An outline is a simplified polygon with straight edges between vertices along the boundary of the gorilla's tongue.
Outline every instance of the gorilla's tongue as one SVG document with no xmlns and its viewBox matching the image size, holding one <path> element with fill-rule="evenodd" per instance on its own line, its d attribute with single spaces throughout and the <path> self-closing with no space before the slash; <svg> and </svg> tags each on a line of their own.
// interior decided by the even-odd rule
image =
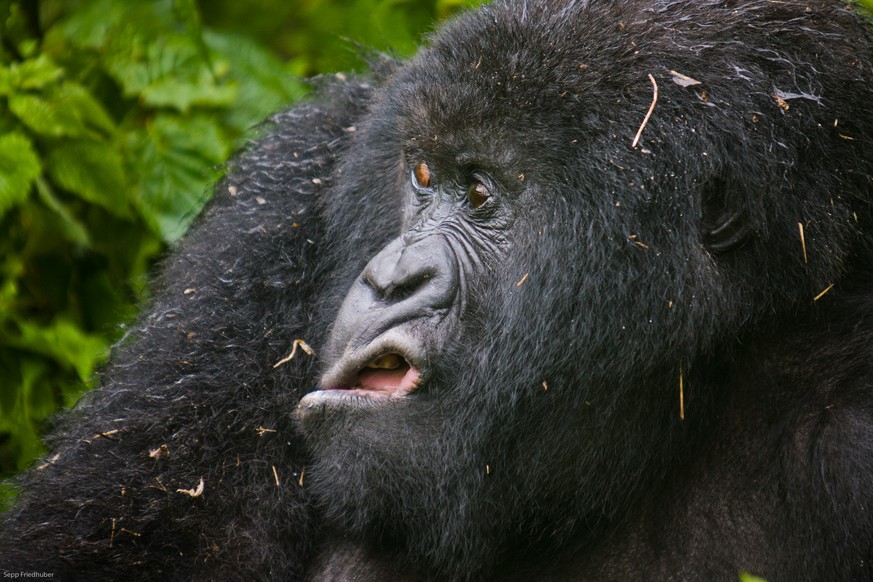
<svg viewBox="0 0 873 582">
<path fill-rule="evenodd" d="M 413 391 L 421 373 L 412 367 L 400 356 L 396 354 L 386 354 L 374 360 L 358 372 L 356 389 L 381 393 L 388 395 L 401 396 Z"/>
</svg>

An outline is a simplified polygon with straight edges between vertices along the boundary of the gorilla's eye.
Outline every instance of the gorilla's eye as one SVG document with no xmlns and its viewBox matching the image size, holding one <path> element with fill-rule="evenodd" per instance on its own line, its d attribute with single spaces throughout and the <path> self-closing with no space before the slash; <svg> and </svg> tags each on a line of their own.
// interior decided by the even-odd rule
<svg viewBox="0 0 873 582">
<path fill-rule="evenodd" d="M 467 190 L 467 196 L 470 206 L 474 209 L 481 207 L 487 201 L 490 196 L 490 192 L 488 186 L 479 181 L 474 181 Z"/>
<path fill-rule="evenodd" d="M 430 188 L 432 179 L 430 168 L 425 161 L 420 161 L 414 166 L 413 173 L 414 179 L 418 188 Z"/>
</svg>

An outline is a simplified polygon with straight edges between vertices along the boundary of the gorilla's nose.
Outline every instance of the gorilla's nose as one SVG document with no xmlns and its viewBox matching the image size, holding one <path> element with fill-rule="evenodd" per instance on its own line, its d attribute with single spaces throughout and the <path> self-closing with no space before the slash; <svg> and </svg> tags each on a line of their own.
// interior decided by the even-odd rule
<svg viewBox="0 0 873 582">
<path fill-rule="evenodd" d="M 420 348 L 438 336 L 435 317 L 439 319 L 452 307 L 458 295 L 460 277 L 457 260 L 443 237 L 433 235 L 414 240 L 403 237 L 396 238 L 372 258 L 350 289 L 335 320 L 330 339 L 328 353 L 338 358 L 343 354 L 371 358 L 381 354 L 368 354 L 368 346 L 382 336 L 387 342 L 386 333 L 396 329 L 393 341 L 399 341 L 399 335 L 411 333 L 412 328 L 398 329 L 408 323 L 417 321 L 424 324 L 414 326 L 415 343 Z M 407 354 L 413 347 L 393 344 L 384 347 Z"/>
<path fill-rule="evenodd" d="M 361 279 L 362 283 L 370 287 L 375 295 L 373 299 L 384 307 L 408 302 L 407 308 L 424 313 L 450 306 L 457 288 L 457 270 L 453 256 L 445 243 L 436 236 L 429 236 L 410 243 L 403 237 L 397 238 L 376 255 L 364 269 Z"/>
</svg>

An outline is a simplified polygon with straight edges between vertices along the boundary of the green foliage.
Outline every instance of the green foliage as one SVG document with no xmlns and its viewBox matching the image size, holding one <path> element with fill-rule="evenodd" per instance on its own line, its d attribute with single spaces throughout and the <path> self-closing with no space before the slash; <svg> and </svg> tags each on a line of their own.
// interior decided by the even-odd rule
<svg viewBox="0 0 873 582">
<path fill-rule="evenodd" d="M 766 579 L 750 574 L 746 572 L 742 572 L 739 576 L 739 582 L 767 582 Z"/>
<path fill-rule="evenodd" d="M 19 471 L 44 452 L 39 441 L 44 420 L 62 407 L 71 406 L 95 381 L 95 373 L 145 297 L 148 273 L 161 253 L 181 236 L 207 200 L 225 158 L 243 143 L 247 133 L 271 112 L 302 97 L 307 90 L 299 75 L 362 67 L 360 46 L 408 55 L 435 21 L 476 0 L 255 0 L 247 3 L 234 0 L 0 0 L 0 477 Z"/>
<path fill-rule="evenodd" d="M 383 51 L 400 56 L 408 56 L 420 44 L 424 35 L 433 30 L 435 21 L 444 19 L 463 9 L 482 3 L 482 0 L 294 0 L 250 0 L 246 2 L 235 0 L 211 0 L 208 4 L 203 1 L 203 20 L 217 29 L 241 31 L 264 40 L 275 53 L 288 58 L 295 71 L 303 75 L 341 70 L 360 69 L 363 64 L 358 57 L 361 47 Z"/>
</svg>

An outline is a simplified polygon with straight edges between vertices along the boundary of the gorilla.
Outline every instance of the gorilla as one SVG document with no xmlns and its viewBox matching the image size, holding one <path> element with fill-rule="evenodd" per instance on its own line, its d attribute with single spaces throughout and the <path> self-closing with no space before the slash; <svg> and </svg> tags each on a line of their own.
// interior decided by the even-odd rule
<svg viewBox="0 0 873 582">
<path fill-rule="evenodd" d="M 274 116 L 258 139 L 233 161 L 210 207 L 159 271 L 153 303 L 115 351 L 100 388 L 54 424 L 46 459 L 18 481 L 20 495 L 0 527 L 0 565 L 8 575 L 37 571 L 65 580 L 735 580 L 743 571 L 774 580 L 873 580 L 873 88 L 873 36 L 852 6 L 835 0 L 498 0 L 445 25 L 408 63 L 376 58 L 369 74 L 320 78 L 313 99 Z"/>
</svg>

